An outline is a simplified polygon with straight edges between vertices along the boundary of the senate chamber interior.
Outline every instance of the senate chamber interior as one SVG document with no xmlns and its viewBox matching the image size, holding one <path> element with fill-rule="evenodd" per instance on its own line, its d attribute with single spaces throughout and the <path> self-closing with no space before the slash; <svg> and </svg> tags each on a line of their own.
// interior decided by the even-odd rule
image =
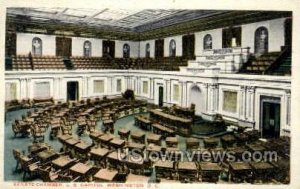
<svg viewBox="0 0 300 189">
<path fill-rule="evenodd" d="M 9 7 L 6 14 L 5 49 L 5 82 L 4 181 L 61 182 L 109 182 L 128 183 L 133 182 L 156 183 L 237 183 L 264 184 L 290 184 L 291 83 L 292 43 L 292 11 L 213 10 L 189 9 L 124 9 L 102 8 L 89 9 L 79 8 L 60 8 Z M 276 160 L 271 159 L 276 154 Z"/>
</svg>

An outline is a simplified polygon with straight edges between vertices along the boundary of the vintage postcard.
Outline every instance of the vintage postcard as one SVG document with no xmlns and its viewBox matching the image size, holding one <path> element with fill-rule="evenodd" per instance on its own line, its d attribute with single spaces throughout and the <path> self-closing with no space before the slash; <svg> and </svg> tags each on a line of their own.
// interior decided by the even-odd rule
<svg viewBox="0 0 300 189">
<path fill-rule="evenodd" d="M 300 2 L 294 1 L 202 1 L 103 1 L 75 1 L 49 2 L 30 0 L 24 1 L 14 1 L 1 4 L 3 79 L 2 102 L 4 106 L 1 118 L 3 125 L 1 132 L 2 148 L 1 184 L 5 188 L 150 188 L 188 187 L 239 188 L 299 188 L 299 153 L 297 149 L 299 141 L 297 94 L 299 51 L 299 22 Z"/>
</svg>

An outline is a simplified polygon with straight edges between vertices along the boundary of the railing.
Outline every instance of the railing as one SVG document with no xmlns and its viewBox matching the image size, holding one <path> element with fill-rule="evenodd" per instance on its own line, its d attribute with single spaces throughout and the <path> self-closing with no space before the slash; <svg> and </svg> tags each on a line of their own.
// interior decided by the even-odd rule
<svg viewBox="0 0 300 189">
<path fill-rule="evenodd" d="M 212 51 L 212 54 L 224 54 L 239 53 L 249 53 L 250 49 L 250 47 L 231 47 L 233 48 L 229 48 L 213 49 L 204 49 L 203 52 L 206 53 L 204 52 L 208 52 Z"/>
<path fill-rule="evenodd" d="M 283 51 L 280 53 L 276 60 L 265 69 L 265 71 L 263 71 L 263 75 L 268 74 L 270 74 L 272 70 L 273 70 L 279 67 L 283 60 L 284 59 L 288 56 L 292 55 L 291 54 L 291 47 L 289 46 L 285 46 L 287 47 L 284 47 Z"/>
</svg>

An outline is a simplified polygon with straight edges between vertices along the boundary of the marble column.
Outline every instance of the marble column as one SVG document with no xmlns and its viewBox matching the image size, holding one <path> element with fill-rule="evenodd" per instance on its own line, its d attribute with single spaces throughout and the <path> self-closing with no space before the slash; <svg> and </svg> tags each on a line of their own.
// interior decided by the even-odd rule
<svg viewBox="0 0 300 189">
<path fill-rule="evenodd" d="M 167 79 L 164 79 L 165 85 L 165 90 L 164 90 L 165 92 L 164 97 L 165 97 L 164 101 L 166 102 L 164 103 L 171 103 L 171 81 Z"/>
<path fill-rule="evenodd" d="M 181 81 L 180 84 L 181 89 L 180 98 L 180 103 L 182 107 L 186 107 L 186 101 L 187 95 L 186 97 L 187 86 L 187 82 L 183 81 Z"/>
<path fill-rule="evenodd" d="M 20 80 L 20 99 L 22 99 L 26 98 L 26 92 L 27 94 L 26 85 L 26 79 L 22 78 Z M 32 93 L 32 99 L 33 97 L 34 93 L 33 95 Z"/>
<path fill-rule="evenodd" d="M 246 110 L 246 119 L 253 122 L 254 120 L 254 116 L 255 106 L 254 102 L 255 104 L 255 86 L 248 86 L 247 89 L 247 93 Z"/>
<path fill-rule="evenodd" d="M 154 97 L 154 82 L 153 78 L 150 78 L 150 99 L 152 99 L 153 101 Z"/>
<path fill-rule="evenodd" d="M 31 78 L 27 78 L 26 81 L 26 98 L 30 98 L 30 90 L 31 86 L 30 88 L 31 82 Z"/>
<path fill-rule="evenodd" d="M 286 101 L 286 125 L 289 126 L 290 126 L 291 118 L 291 91 L 289 90 L 285 90 L 286 94 L 285 93 Z"/>
<path fill-rule="evenodd" d="M 206 95 L 204 95 L 205 103 L 204 101 L 205 112 L 208 113 L 209 109 L 209 105 L 210 99 L 209 101 L 209 96 L 208 91 L 209 93 L 208 88 L 208 83 L 203 83 L 204 94 Z"/>
<path fill-rule="evenodd" d="M 239 117 L 241 120 L 245 120 L 246 118 L 246 94 L 247 86 L 240 86 L 239 99 Z"/>
</svg>

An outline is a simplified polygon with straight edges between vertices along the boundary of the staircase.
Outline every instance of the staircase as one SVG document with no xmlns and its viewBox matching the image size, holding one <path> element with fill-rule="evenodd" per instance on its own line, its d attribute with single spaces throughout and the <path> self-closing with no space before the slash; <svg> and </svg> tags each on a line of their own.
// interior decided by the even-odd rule
<svg viewBox="0 0 300 189">
<path fill-rule="evenodd" d="M 291 75 L 291 48 L 288 46 L 283 46 L 281 52 L 271 52 L 264 54 L 257 58 L 253 58 L 248 61 L 242 68 L 239 73 L 255 74 L 272 75 Z"/>
<path fill-rule="evenodd" d="M 291 75 L 291 56 L 289 56 L 284 59 L 282 61 L 280 65 L 272 70 L 271 73 L 273 75 Z"/>
<path fill-rule="evenodd" d="M 281 53 L 282 52 L 270 52 L 265 54 L 264 54 L 259 57 L 252 60 L 247 63 L 246 64 L 240 71 L 240 73 L 257 74 L 262 74 L 274 63 Z"/>
</svg>

